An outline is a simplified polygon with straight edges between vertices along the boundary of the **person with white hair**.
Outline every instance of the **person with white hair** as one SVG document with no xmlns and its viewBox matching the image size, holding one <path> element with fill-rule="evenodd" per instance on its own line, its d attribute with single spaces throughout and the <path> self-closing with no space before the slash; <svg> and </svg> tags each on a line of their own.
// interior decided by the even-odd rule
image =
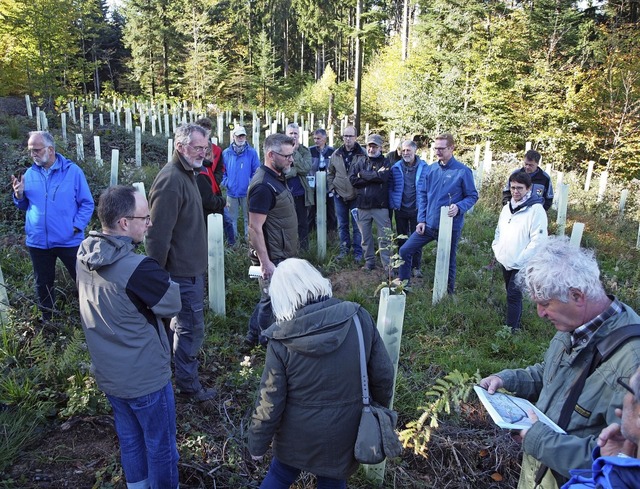
<svg viewBox="0 0 640 489">
<path fill-rule="evenodd" d="M 617 419 L 616 411 L 620 406 L 626 391 L 615 379 L 632 376 L 640 364 L 640 337 L 629 335 L 630 328 L 640 323 L 640 317 L 632 308 L 606 293 L 600 281 L 600 271 L 593 252 L 572 246 L 566 237 L 550 237 L 527 262 L 517 275 L 516 282 L 537 306 L 538 315 L 550 319 L 557 331 L 541 363 L 520 369 L 508 369 L 482 379 L 479 385 L 492 394 L 501 387 L 533 402 L 537 408 L 567 432 L 562 434 L 530 416 L 533 422 L 531 428 L 520 432 L 524 454 L 518 489 L 555 489 L 566 482 L 571 468 L 589 468 L 592 464 L 590 454 L 597 444 L 598 434 L 608 425 Z M 606 344 L 612 345 L 611 338 L 619 340 L 605 357 L 599 349 Z"/>
<path fill-rule="evenodd" d="M 331 284 L 307 261 L 290 257 L 278 265 L 272 276 L 269 291 L 276 323 L 262 333 L 269 339 L 264 369 L 255 410 L 249 430 L 249 451 L 255 460 L 261 460 L 271 444 L 273 448 L 273 460 L 260 488 L 290 488 L 302 470 L 317 475 L 318 488 L 346 488 L 346 479 L 357 470 L 358 464 L 354 457 L 354 449 L 362 408 L 358 336 L 354 323 L 355 315 L 359 318 L 363 332 L 371 397 L 379 404 L 388 406 L 392 398 L 393 382 L 393 367 L 383 342 L 369 313 L 358 304 L 333 298 Z"/>
</svg>

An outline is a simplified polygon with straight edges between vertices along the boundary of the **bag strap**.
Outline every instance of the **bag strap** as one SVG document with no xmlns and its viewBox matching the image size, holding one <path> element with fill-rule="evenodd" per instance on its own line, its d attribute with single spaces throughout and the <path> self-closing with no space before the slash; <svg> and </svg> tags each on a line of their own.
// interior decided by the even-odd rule
<svg viewBox="0 0 640 489">
<path fill-rule="evenodd" d="M 562 408 L 557 424 L 561 429 L 567 429 L 573 411 L 586 382 L 586 380 L 593 372 L 630 338 L 636 337 L 640 337 L 640 324 L 631 324 L 618 329 L 599 342 L 596 346 L 596 351 L 589 365 L 585 367 L 571 389 L 565 403 Z M 536 473 L 535 481 L 536 485 L 540 484 L 548 469 L 546 465 L 542 464 Z M 557 481 L 561 477 L 566 481 L 565 477 L 555 471 L 552 471 Z"/>
<path fill-rule="evenodd" d="M 361 324 L 357 313 L 352 317 L 355 324 L 359 342 L 360 377 L 361 379 L 363 404 L 366 406 L 370 406 L 370 402 L 366 358 L 363 334 Z"/>
</svg>

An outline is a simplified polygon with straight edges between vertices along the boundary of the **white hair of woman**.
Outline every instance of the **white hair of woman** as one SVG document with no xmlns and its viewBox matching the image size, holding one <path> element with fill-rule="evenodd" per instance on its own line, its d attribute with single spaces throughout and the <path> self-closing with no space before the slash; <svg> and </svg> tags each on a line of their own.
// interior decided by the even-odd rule
<svg viewBox="0 0 640 489">
<path fill-rule="evenodd" d="M 276 268 L 271 278 L 269 290 L 273 312 L 278 322 L 290 320 L 295 316 L 296 311 L 308 304 L 327 298 L 332 297 L 332 289 L 330 281 L 322 276 L 320 272 L 306 260 L 295 258 L 289 258 L 280 263 Z"/>
</svg>

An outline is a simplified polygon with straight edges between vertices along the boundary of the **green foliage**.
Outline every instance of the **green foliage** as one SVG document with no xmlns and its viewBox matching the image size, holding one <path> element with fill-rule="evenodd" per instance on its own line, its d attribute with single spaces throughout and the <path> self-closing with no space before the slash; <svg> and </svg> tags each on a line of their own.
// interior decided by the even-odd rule
<svg viewBox="0 0 640 489">
<path fill-rule="evenodd" d="M 68 401 L 66 408 L 60 411 L 60 415 L 64 417 L 69 417 L 77 415 L 96 415 L 109 413 L 111 409 L 106 397 L 98 388 L 93 377 L 86 374 L 76 374 L 68 379 L 70 384 L 67 390 Z"/>
<path fill-rule="evenodd" d="M 461 403 L 467 402 L 474 385 L 478 383 L 481 378 L 478 371 L 472 375 L 455 370 L 438 379 L 426 395 L 429 404 L 420 408 L 425 412 L 417 420 L 406 423 L 406 429 L 400 431 L 400 438 L 405 447 L 412 448 L 416 454 L 426 456 L 428 445 L 432 432 L 439 427 L 438 417 L 444 414 L 449 415 L 454 411 L 458 410 Z"/>
</svg>

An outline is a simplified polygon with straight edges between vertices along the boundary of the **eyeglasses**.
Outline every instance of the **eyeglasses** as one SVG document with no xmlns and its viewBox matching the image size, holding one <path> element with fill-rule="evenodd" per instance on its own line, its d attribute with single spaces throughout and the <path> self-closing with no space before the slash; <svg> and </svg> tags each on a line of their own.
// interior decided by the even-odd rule
<svg viewBox="0 0 640 489">
<path fill-rule="evenodd" d="M 346 138 L 354 138 L 357 136 L 353 135 L 346 135 L 346 134 L 341 137 Z"/>
<path fill-rule="evenodd" d="M 241 135 L 236 135 L 233 137 L 240 138 L 245 138 L 247 137 L 246 134 L 239 134 Z"/>
<path fill-rule="evenodd" d="M 145 216 L 123 216 L 127 219 L 143 219 L 145 220 L 145 224 L 147 225 L 149 224 L 151 220 L 151 216 L 149 215 Z"/>
<path fill-rule="evenodd" d="M 287 154 L 283 154 L 276 151 L 272 150 L 272 152 L 286 159 L 294 160 L 294 153 Z"/>
<path fill-rule="evenodd" d="M 446 150 L 450 148 L 447 146 L 445 147 L 435 147 L 433 148 L 435 152 L 445 151 Z"/>
<path fill-rule="evenodd" d="M 194 150 L 195 152 L 200 153 L 200 152 L 204 153 L 208 150 L 208 146 L 193 146 L 189 144 L 187 146 Z"/>
<path fill-rule="evenodd" d="M 46 147 L 42 147 L 40 148 L 31 148 L 27 149 L 27 152 L 31 154 L 40 154 L 44 149 L 45 151 Z"/>
<path fill-rule="evenodd" d="M 526 191 L 527 190 L 525 186 L 510 186 L 510 191 L 513 192 L 517 192 L 521 193 Z"/>
<path fill-rule="evenodd" d="M 629 384 L 630 381 L 630 377 L 620 377 L 617 379 L 617 383 L 634 396 L 636 395 L 636 394 Z"/>
</svg>

